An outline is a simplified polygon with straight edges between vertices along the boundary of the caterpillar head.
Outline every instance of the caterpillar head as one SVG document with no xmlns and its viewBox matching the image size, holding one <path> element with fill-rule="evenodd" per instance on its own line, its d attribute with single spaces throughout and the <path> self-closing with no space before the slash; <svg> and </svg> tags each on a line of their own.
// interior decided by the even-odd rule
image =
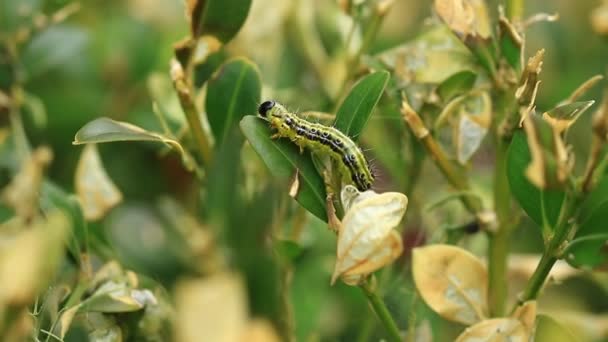
<svg viewBox="0 0 608 342">
<path fill-rule="evenodd" d="M 287 111 L 282 105 L 272 100 L 269 100 L 264 102 L 259 106 L 258 111 L 259 115 L 264 119 L 272 121 L 273 118 L 282 118 Z"/>
</svg>

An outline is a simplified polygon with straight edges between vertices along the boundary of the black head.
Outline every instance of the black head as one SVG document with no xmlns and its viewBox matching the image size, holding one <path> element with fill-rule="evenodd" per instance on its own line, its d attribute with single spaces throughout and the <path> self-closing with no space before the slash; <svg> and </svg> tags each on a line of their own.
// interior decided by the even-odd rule
<svg viewBox="0 0 608 342">
<path fill-rule="evenodd" d="M 275 106 L 275 101 L 269 100 L 270 101 L 266 101 L 261 104 L 258 109 L 258 113 L 262 116 L 265 117 L 267 116 L 267 112 Z"/>
</svg>

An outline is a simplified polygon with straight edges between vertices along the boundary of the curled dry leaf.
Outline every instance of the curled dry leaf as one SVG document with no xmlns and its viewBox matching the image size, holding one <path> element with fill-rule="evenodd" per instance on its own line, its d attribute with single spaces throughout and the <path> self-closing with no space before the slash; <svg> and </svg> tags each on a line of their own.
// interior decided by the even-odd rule
<svg viewBox="0 0 608 342">
<path fill-rule="evenodd" d="M 225 273 L 211 276 L 201 280 L 189 280 L 178 284 L 175 291 L 176 314 L 175 319 L 174 340 L 178 342 L 189 342 L 206 341 L 229 342 L 241 341 L 240 336 L 247 328 L 247 303 L 244 285 L 241 278 L 234 274 Z"/>
<path fill-rule="evenodd" d="M 489 37 L 491 32 L 488 17 L 487 9 L 483 1 L 479 0 L 435 0 L 435 9 L 437 13 L 446 24 L 457 34 L 463 36 L 479 36 L 483 38 Z"/>
<path fill-rule="evenodd" d="M 76 192 L 83 209 L 84 215 L 87 220 L 97 220 L 103 218 L 107 212 L 117 205 L 122 201 L 122 194 L 106 173 L 99 155 L 98 150 L 95 144 L 87 144 L 83 150 L 77 167 L 75 183 Z"/>
<path fill-rule="evenodd" d="M 457 247 L 446 245 L 432 245 L 413 249 L 412 270 L 416 287 L 424 300 L 431 308 L 444 318 L 465 324 L 470 325 L 486 318 L 488 310 L 487 297 L 487 287 L 488 279 L 486 270 L 480 260 L 466 250 Z"/>
<path fill-rule="evenodd" d="M 573 167 L 573 162 L 563 139 L 560 133 L 560 128 L 554 125 L 537 115 L 530 115 L 524 122 L 524 127 L 527 137 L 528 145 L 531 154 L 532 160 L 526 169 L 526 176 L 530 182 L 540 189 L 553 188 L 560 188 L 565 182 Z"/>
<path fill-rule="evenodd" d="M 52 151 L 47 147 L 42 146 L 32 152 L 29 159 L 24 162 L 19 172 L 7 187 L 3 191 L 1 195 L 3 201 L 13 208 L 18 216 L 26 220 L 30 219 L 35 215 L 38 208 L 38 201 L 39 191 L 43 178 L 45 169 L 50 163 L 53 157 Z"/>
<path fill-rule="evenodd" d="M 378 194 L 370 190 L 360 193 L 352 185 L 346 185 L 342 191 L 341 196 L 346 212 L 339 231 L 337 249 L 337 259 L 332 280 L 332 285 L 340 275 L 344 282 L 350 285 L 355 285 L 367 275 L 392 262 L 402 253 L 403 248 L 401 238 L 397 232 L 393 230 L 400 222 L 406 211 L 408 200 L 404 194 L 393 192 Z"/>
</svg>

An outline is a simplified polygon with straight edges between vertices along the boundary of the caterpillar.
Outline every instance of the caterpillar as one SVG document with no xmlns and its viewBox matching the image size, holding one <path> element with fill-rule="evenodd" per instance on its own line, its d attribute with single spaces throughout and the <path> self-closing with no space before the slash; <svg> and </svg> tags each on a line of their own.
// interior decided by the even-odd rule
<svg viewBox="0 0 608 342">
<path fill-rule="evenodd" d="M 258 109 L 259 116 L 277 131 L 270 137 L 274 139 L 283 137 L 288 138 L 303 150 L 304 148 L 327 155 L 338 163 L 341 174 L 347 182 L 352 182 L 361 192 L 370 189 L 374 179 L 373 174 L 366 159 L 361 150 L 350 138 L 336 128 L 310 122 L 288 111 L 280 104 L 271 100 L 262 103 Z"/>
</svg>

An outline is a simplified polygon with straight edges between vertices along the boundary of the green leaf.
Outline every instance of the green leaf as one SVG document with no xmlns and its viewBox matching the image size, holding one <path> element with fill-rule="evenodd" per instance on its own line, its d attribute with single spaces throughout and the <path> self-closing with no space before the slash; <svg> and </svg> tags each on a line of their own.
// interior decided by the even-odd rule
<svg viewBox="0 0 608 342">
<path fill-rule="evenodd" d="M 41 209 L 47 214 L 56 209 L 60 210 L 70 218 L 72 222 L 73 234 L 68 243 L 68 248 L 74 260 L 81 261 L 81 252 L 86 252 L 88 245 L 88 227 L 83 214 L 82 209 L 75 195 L 67 193 L 56 185 L 46 180 L 42 185 L 40 195 Z"/>
<path fill-rule="evenodd" d="M 464 70 L 454 74 L 442 82 L 437 88 L 437 94 L 441 97 L 442 101 L 446 102 L 453 98 L 457 96 L 465 93 L 469 91 L 473 86 L 475 82 L 477 75 L 472 71 L 468 70 Z"/>
<path fill-rule="evenodd" d="M 596 268 L 608 266 L 608 248 L 607 244 L 608 240 L 608 233 L 603 234 L 587 235 L 575 239 L 566 247 L 564 254 L 568 263 L 574 267 L 581 268 L 581 267 L 594 269 Z"/>
<path fill-rule="evenodd" d="M 262 159 L 275 177 L 285 180 L 291 178 L 295 173 L 296 169 L 299 170 L 299 188 L 295 198 L 303 207 L 322 220 L 327 221 L 325 202 L 326 195 L 324 181 L 315 168 L 310 154 L 301 154 L 295 145 L 285 140 L 274 140 L 270 138 L 272 131 L 263 120 L 254 116 L 245 116 L 241 121 L 240 126 L 242 131 L 249 142 L 257 153 Z"/>
<path fill-rule="evenodd" d="M 517 131 L 514 136 L 507 153 L 507 175 L 511 191 L 513 195 L 522 208 L 533 221 L 542 227 L 544 222 L 549 227 L 554 227 L 557 223 L 562 204 L 564 197 L 564 192 L 556 190 L 548 190 L 542 191 L 529 182 L 525 174 L 525 170 L 532 160 L 525 136 L 522 131 Z M 543 206 L 545 214 L 543 216 Z"/>
<path fill-rule="evenodd" d="M 536 327 L 535 332 L 534 341 L 543 342 L 577 342 L 580 340 L 574 336 L 572 332 L 567 329 L 551 317 L 544 314 L 539 314 L 536 319 Z"/>
<path fill-rule="evenodd" d="M 144 141 L 161 142 L 169 146 L 177 151 L 181 155 L 184 165 L 190 170 L 194 169 L 194 162 L 191 157 L 183 148 L 177 140 L 159 133 L 147 131 L 135 125 L 103 117 L 94 120 L 86 124 L 76 133 L 73 144 L 78 145 L 92 143 L 100 143 L 126 141 Z"/>
<path fill-rule="evenodd" d="M 604 176 L 587 196 L 581 205 L 577 219 L 579 226 L 574 239 L 569 245 L 565 254 L 567 262 L 576 267 L 580 267 L 585 266 L 594 268 L 608 264 L 608 250 L 606 243 L 608 240 L 608 227 L 605 222 L 608 222 L 608 176 Z"/>
<path fill-rule="evenodd" d="M 24 50 L 21 60 L 25 68 L 28 79 L 32 79 L 57 68 L 73 68 L 73 64 L 77 63 L 83 56 L 89 38 L 87 32 L 81 28 L 62 24 L 63 25 L 52 26 L 44 30 L 39 34 L 34 37 Z"/>
<path fill-rule="evenodd" d="M 191 31 L 193 37 L 198 37 L 202 35 L 212 35 L 225 44 L 236 35 L 245 21 L 247 17 L 251 4 L 251 0 L 188 0 L 188 9 L 191 19 Z"/>
<path fill-rule="evenodd" d="M 358 137 L 366 124 L 373 110 L 380 98 L 389 79 L 389 73 L 385 71 L 378 71 L 364 77 L 355 84 L 341 105 L 336 114 L 335 127 L 347 135 L 354 137 Z"/>
<path fill-rule="evenodd" d="M 521 72 L 522 53 L 523 41 L 520 35 L 510 21 L 505 17 L 501 15 L 499 19 L 499 43 L 502 56 L 513 69 L 517 72 Z"/>
<path fill-rule="evenodd" d="M 577 235 L 578 236 L 585 233 L 584 227 L 595 226 L 595 222 L 603 223 L 604 222 L 608 222 L 608 175 L 603 175 L 595 187 L 588 193 L 580 207 L 580 211 L 578 216 L 579 228 Z M 603 230 L 608 233 L 608 226 Z"/>
<path fill-rule="evenodd" d="M 205 107 L 210 125 L 217 142 L 221 145 L 225 140 L 232 128 L 234 128 L 243 116 L 256 113 L 257 107 L 260 101 L 261 87 L 261 83 L 258 69 L 256 65 L 250 61 L 244 58 L 237 58 L 226 62 L 221 67 L 208 82 L 208 84 Z"/>
<path fill-rule="evenodd" d="M 302 254 L 303 250 L 302 246 L 296 242 L 291 240 L 278 240 L 273 244 L 276 253 L 283 259 L 287 261 L 292 262 L 300 255 Z"/>
</svg>

